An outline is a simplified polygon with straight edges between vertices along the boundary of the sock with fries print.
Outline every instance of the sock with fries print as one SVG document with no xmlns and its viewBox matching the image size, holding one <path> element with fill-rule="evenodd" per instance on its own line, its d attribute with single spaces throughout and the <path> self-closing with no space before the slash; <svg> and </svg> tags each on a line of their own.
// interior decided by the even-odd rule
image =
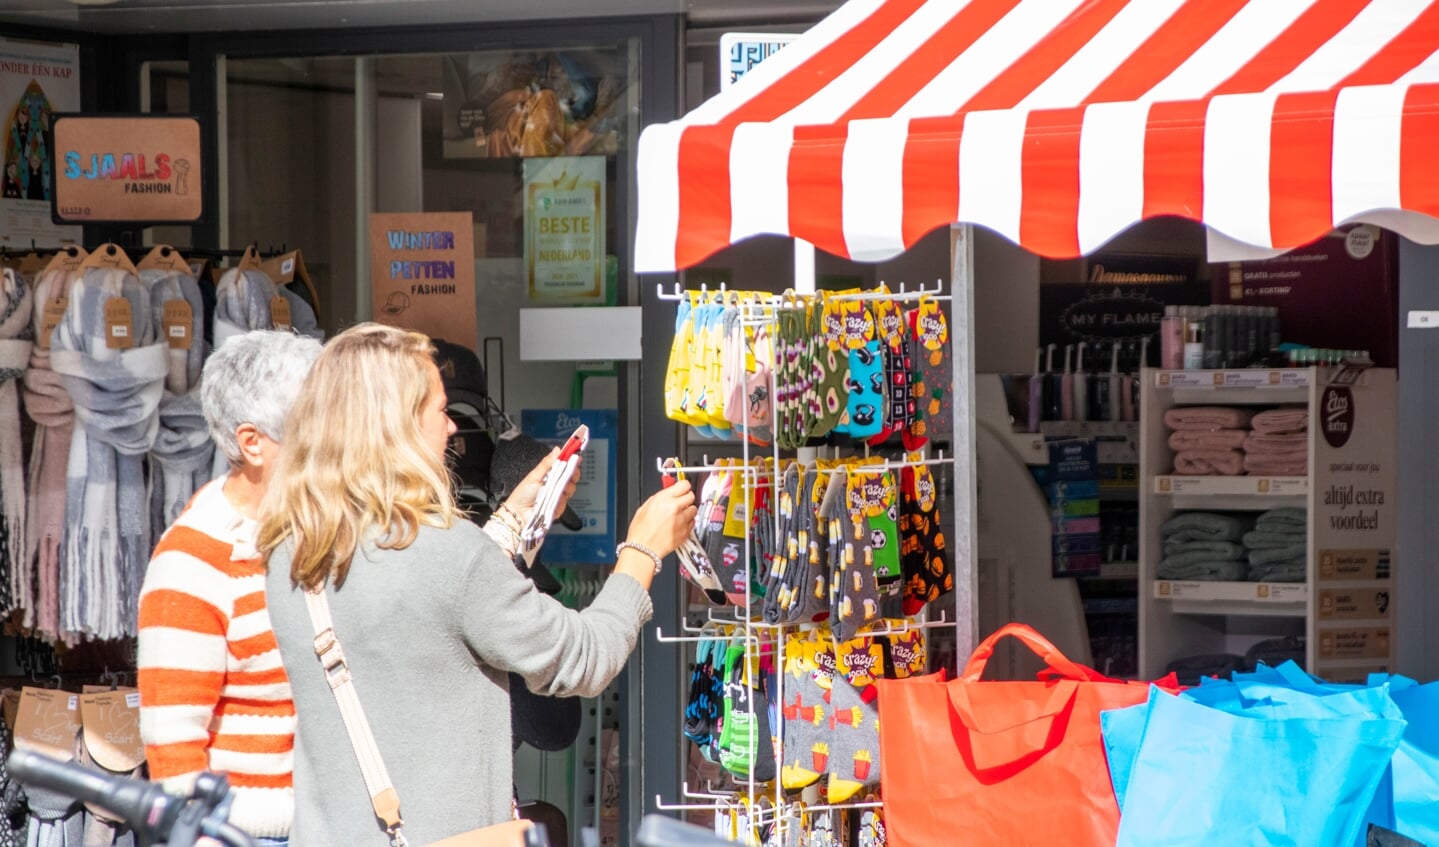
<svg viewBox="0 0 1439 847">
<path fill-rule="evenodd" d="M 846 802 L 867 787 L 880 785 L 878 704 L 875 680 L 883 675 L 884 659 L 881 645 L 872 637 L 860 636 L 838 643 L 835 655 L 836 665 L 832 686 L 830 725 L 830 762 L 827 798 L 833 803 Z"/>
<path fill-rule="evenodd" d="M 824 628 L 807 632 L 794 632 L 786 637 L 783 715 L 784 738 L 783 749 L 785 758 L 781 770 L 782 785 L 787 790 L 798 790 L 817 783 L 828 770 L 831 732 L 829 728 L 830 691 L 835 665 L 833 645 Z"/>
</svg>

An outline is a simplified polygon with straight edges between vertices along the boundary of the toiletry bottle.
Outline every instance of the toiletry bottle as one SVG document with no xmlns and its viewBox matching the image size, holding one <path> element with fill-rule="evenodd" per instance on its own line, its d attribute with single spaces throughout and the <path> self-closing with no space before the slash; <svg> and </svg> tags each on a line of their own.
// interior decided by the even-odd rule
<svg viewBox="0 0 1439 847">
<path fill-rule="evenodd" d="M 1223 367 L 1223 354 L 1220 325 L 1221 321 L 1221 307 L 1212 306 L 1204 308 L 1204 316 L 1202 320 L 1203 334 L 1205 345 L 1203 355 L 1203 367 L 1207 369 L 1218 369 Z"/>
<path fill-rule="evenodd" d="M 1246 325 L 1246 349 L 1247 353 L 1245 365 L 1248 366 L 1254 363 L 1260 353 L 1261 315 L 1261 307 L 1248 307 Z M 1266 343 L 1268 334 L 1267 328 L 1264 332 Z"/>
<path fill-rule="evenodd" d="M 1084 367 L 1084 354 L 1087 344 L 1081 341 L 1077 346 L 1076 368 L 1073 385 L 1073 403 L 1074 419 L 1080 421 L 1087 421 L 1089 417 L 1089 409 L 1088 386 L 1089 376 Z"/>
<path fill-rule="evenodd" d="M 1052 342 L 1046 349 L 1044 391 L 1044 420 L 1062 420 L 1059 398 L 1061 375 L 1054 370 L 1054 354 L 1058 345 Z"/>
<path fill-rule="evenodd" d="M 1117 421 L 1121 419 L 1123 403 L 1121 393 L 1121 382 L 1119 368 L 1119 356 L 1120 346 L 1118 342 L 1114 342 L 1111 346 L 1111 357 L 1110 370 L 1107 379 L 1107 419 L 1111 421 Z"/>
<path fill-rule="evenodd" d="M 1181 369 L 1183 365 L 1184 321 L 1178 306 L 1170 305 L 1165 307 L 1164 316 L 1161 321 L 1160 333 L 1161 343 L 1161 368 L 1171 370 Z"/>
<path fill-rule="evenodd" d="M 1276 307 L 1268 307 L 1268 324 L 1269 332 L 1268 347 L 1269 351 L 1278 350 L 1282 342 L 1282 328 L 1279 315 L 1279 309 Z"/>
<path fill-rule="evenodd" d="M 1067 421 L 1075 420 L 1074 401 L 1074 377 L 1071 368 L 1074 349 L 1074 345 L 1066 345 L 1065 349 L 1064 368 L 1060 385 L 1061 419 Z"/>
<path fill-rule="evenodd" d="M 1230 368 L 1235 367 L 1237 359 L 1235 348 L 1234 316 L 1236 307 L 1229 305 L 1213 307 L 1218 311 L 1217 328 L 1217 336 L 1209 340 L 1216 349 L 1221 368 Z"/>
<path fill-rule="evenodd" d="M 1197 308 L 1191 311 L 1191 318 L 1186 321 L 1186 335 L 1184 349 L 1184 360 L 1183 365 L 1185 370 L 1195 370 L 1202 369 L 1204 365 L 1204 354 L 1202 312 Z"/>
<path fill-rule="evenodd" d="M 1031 433 L 1039 433 L 1044 404 L 1044 388 L 1045 376 L 1042 372 L 1042 367 L 1044 348 L 1036 348 L 1034 371 L 1030 379 L 1028 389 L 1027 431 Z"/>
</svg>

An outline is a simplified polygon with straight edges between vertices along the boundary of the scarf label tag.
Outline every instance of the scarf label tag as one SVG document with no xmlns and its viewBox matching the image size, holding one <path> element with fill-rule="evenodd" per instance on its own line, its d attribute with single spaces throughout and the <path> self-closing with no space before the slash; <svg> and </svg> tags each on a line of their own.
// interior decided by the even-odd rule
<svg viewBox="0 0 1439 847">
<path fill-rule="evenodd" d="M 75 739 L 80 729 L 79 712 L 70 706 L 71 693 L 64 691 L 26 687 L 22 691 L 21 702 L 16 716 L 15 743 L 17 748 L 35 751 L 66 761 L 74 759 Z"/>
<path fill-rule="evenodd" d="M 101 693 L 83 694 L 80 699 L 84 743 L 89 757 L 109 771 L 124 772 L 137 768 L 145 759 L 144 745 L 140 738 L 138 697 L 131 706 L 129 692 L 109 691 Z"/>
<path fill-rule="evenodd" d="M 130 301 L 124 297 L 112 297 L 106 303 L 104 309 L 105 334 L 106 344 L 109 349 L 126 350 L 134 346 L 132 313 Z"/>
<path fill-rule="evenodd" d="M 40 348 L 44 350 L 50 349 L 52 336 L 55 329 L 63 320 L 68 304 L 68 298 L 62 289 L 59 297 L 45 303 L 42 314 L 40 334 L 37 343 Z"/>
<path fill-rule="evenodd" d="M 162 328 L 170 350 L 190 350 L 192 346 L 193 311 L 189 303 L 182 299 L 173 299 L 164 304 L 162 312 Z"/>
<path fill-rule="evenodd" d="M 292 327 L 292 317 L 289 302 L 284 296 L 278 294 L 271 299 L 271 312 L 274 329 L 278 331 L 289 331 Z"/>
</svg>

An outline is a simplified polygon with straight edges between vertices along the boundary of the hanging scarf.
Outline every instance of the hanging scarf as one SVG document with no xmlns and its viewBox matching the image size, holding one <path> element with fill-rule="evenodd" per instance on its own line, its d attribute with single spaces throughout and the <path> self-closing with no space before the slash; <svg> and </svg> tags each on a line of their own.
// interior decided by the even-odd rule
<svg viewBox="0 0 1439 847">
<path fill-rule="evenodd" d="M 313 338 L 321 342 L 325 341 L 325 331 L 319 327 L 315 311 L 306 300 L 288 286 L 283 285 L 278 287 L 278 294 L 288 302 L 291 316 L 291 328 L 298 334 Z"/>
<path fill-rule="evenodd" d="M 59 636 L 58 603 L 58 577 L 66 511 L 66 470 L 73 432 L 73 404 L 61 376 L 51 369 L 51 351 L 38 342 L 32 347 L 29 366 L 24 376 L 23 393 L 25 410 L 37 426 L 31 456 L 28 489 L 30 498 L 27 519 L 25 566 L 11 569 L 12 590 L 16 604 L 25 610 L 23 626 L 36 628 L 41 635 L 53 641 Z M 46 305 L 70 289 L 71 274 L 65 270 L 44 271 L 38 278 L 33 293 L 33 329 L 38 337 Z"/>
<path fill-rule="evenodd" d="M 10 573 L 27 567 L 25 529 L 25 485 L 21 451 L 21 439 L 17 384 L 29 362 L 32 343 L 28 340 L 33 309 L 30 289 L 22 278 L 6 267 L 0 280 L 0 565 L 5 575 L 0 578 L 0 613 L 6 613 L 14 607 L 15 601 Z"/>
<path fill-rule="evenodd" d="M 158 408 L 168 370 L 167 345 L 155 342 L 149 294 L 134 275 L 123 270 L 91 269 L 73 286 L 65 318 L 55 331 L 52 368 L 64 376 L 80 424 L 73 436 L 66 479 L 67 500 L 64 555 L 61 574 L 61 621 L 64 628 L 106 640 L 135 634 L 139 588 L 150 551 L 150 518 L 144 478 L 144 455 L 150 451 L 158 430 Z M 130 332 L 136 346 L 125 351 L 106 346 L 105 303 L 118 296 L 130 301 Z"/>
<path fill-rule="evenodd" d="M 150 455 L 149 476 L 152 538 L 157 539 L 178 516 L 196 490 L 210 479 L 214 448 L 202 414 L 199 388 L 205 350 L 203 334 L 203 305 L 198 283 L 185 272 L 146 270 L 140 273 L 141 282 L 150 292 L 155 338 L 167 346 L 168 372 L 159 411 L 159 430 Z M 171 347 L 163 323 L 165 304 L 178 299 L 190 306 L 189 348 Z"/>
<path fill-rule="evenodd" d="M 222 274 L 217 285 L 213 324 L 214 349 L 219 350 L 229 338 L 251 331 L 274 329 L 270 303 L 277 294 L 276 286 L 269 276 L 262 271 L 231 268 Z M 224 477 L 229 471 L 228 459 L 223 451 L 215 449 L 211 478 Z"/>
</svg>

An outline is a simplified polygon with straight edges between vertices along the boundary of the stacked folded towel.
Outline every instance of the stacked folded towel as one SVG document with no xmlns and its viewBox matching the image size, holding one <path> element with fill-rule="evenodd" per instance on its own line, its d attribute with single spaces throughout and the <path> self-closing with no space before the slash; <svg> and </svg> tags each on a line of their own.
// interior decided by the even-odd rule
<svg viewBox="0 0 1439 847">
<path fill-rule="evenodd" d="M 1307 514 L 1304 509 L 1285 507 L 1264 512 L 1256 521 L 1254 529 L 1242 537 L 1249 564 L 1248 580 L 1252 581 L 1275 582 L 1304 582 L 1307 574 Z"/>
<path fill-rule="evenodd" d="M 1308 474 L 1308 410 L 1302 407 L 1283 407 L 1254 415 L 1251 424 L 1252 432 L 1243 442 L 1243 465 L 1246 472 L 1253 475 L 1302 476 Z"/>
<path fill-rule="evenodd" d="M 1168 442 L 1170 448 L 1175 451 L 1174 473 L 1184 475 L 1216 475 L 1235 476 L 1244 474 L 1244 454 L 1240 451 L 1250 433 L 1248 427 L 1253 413 L 1242 408 L 1216 407 L 1176 407 L 1165 412 L 1164 420 L 1171 433 Z"/>
<path fill-rule="evenodd" d="M 1172 517 L 1161 526 L 1164 556 L 1156 566 L 1156 576 L 1161 579 L 1227 581 L 1244 579 L 1248 570 L 1245 547 L 1240 543 L 1246 527 L 1241 519 L 1221 514 L 1202 512 L 1183 512 Z"/>
</svg>

